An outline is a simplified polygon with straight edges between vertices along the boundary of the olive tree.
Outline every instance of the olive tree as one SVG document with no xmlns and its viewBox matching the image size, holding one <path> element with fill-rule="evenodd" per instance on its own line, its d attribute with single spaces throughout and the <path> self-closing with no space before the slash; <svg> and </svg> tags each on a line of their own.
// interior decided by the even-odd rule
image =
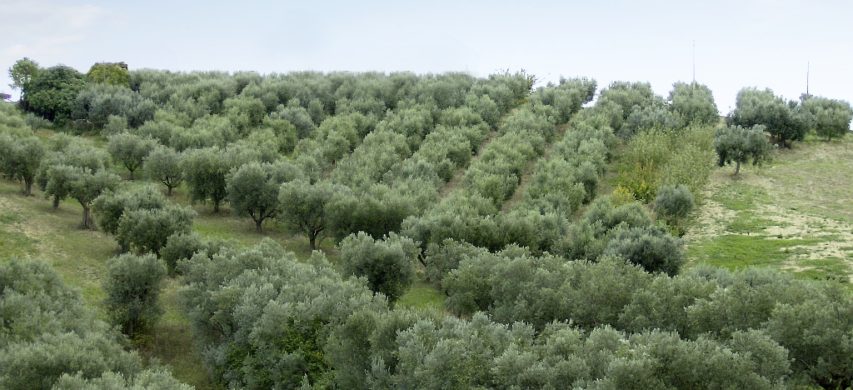
<svg viewBox="0 0 853 390">
<path fill-rule="evenodd" d="M 77 168 L 94 172 L 103 170 L 108 162 L 108 155 L 100 149 L 82 142 L 77 138 L 69 136 L 56 136 L 49 148 L 49 151 L 41 163 L 35 180 L 44 192 L 46 197 L 53 197 L 53 209 L 58 208 L 60 201 L 69 196 L 71 180 Z"/>
<path fill-rule="evenodd" d="M 721 167 L 732 163 L 736 166 L 734 174 L 738 176 L 741 164 L 745 164 L 751 161 L 753 165 L 758 165 L 769 158 L 771 146 L 764 133 L 764 126 L 759 125 L 748 129 L 738 126 L 733 126 L 721 127 L 717 129 L 714 141 L 714 145 L 718 158 L 718 163 Z"/>
<path fill-rule="evenodd" d="M 115 190 L 119 183 L 120 179 L 117 175 L 104 171 L 93 172 L 82 168 L 70 167 L 58 167 L 50 172 L 69 179 L 67 183 L 68 196 L 78 201 L 83 209 L 83 219 L 80 227 L 87 229 L 93 229 L 94 225 L 91 215 L 91 210 L 92 204 L 103 192 Z"/>
<path fill-rule="evenodd" d="M 315 250 L 317 246 L 317 240 L 329 227 L 329 219 L 327 215 L 327 205 L 335 194 L 341 190 L 339 187 L 325 181 L 313 184 L 300 180 L 284 183 L 279 190 L 279 198 L 281 212 L 279 217 L 290 229 L 307 235 L 311 250 Z"/>
<path fill-rule="evenodd" d="M 162 208 L 154 209 L 138 209 L 127 211 L 123 213 L 116 230 L 116 238 L 123 249 L 127 248 L 137 253 L 151 252 L 159 256 L 161 250 L 167 243 L 169 237 L 177 233 L 190 233 L 195 212 L 189 207 L 171 205 Z"/>
<path fill-rule="evenodd" d="M 375 292 L 384 294 L 392 303 L 399 299 L 412 282 L 414 278 L 414 264 L 418 251 L 418 246 L 411 239 L 393 234 L 380 240 L 375 240 L 364 232 L 347 236 L 340 244 L 340 256 L 343 272 L 350 275 L 365 277 L 371 290 Z"/>
<path fill-rule="evenodd" d="M 181 165 L 183 156 L 171 148 L 164 146 L 158 146 L 150 152 L 144 162 L 143 170 L 148 178 L 163 184 L 167 189 L 167 195 L 171 196 L 174 188 L 178 187 L 184 180 L 184 173 Z"/>
<path fill-rule="evenodd" d="M 738 93 L 735 110 L 730 114 L 731 124 L 748 128 L 757 125 L 764 125 L 767 132 L 773 136 L 779 145 L 789 147 L 791 141 L 799 141 L 804 138 L 807 128 L 807 123 L 796 104 L 787 104 L 783 98 L 775 96 L 772 90 L 768 89 L 761 90 L 754 88 L 745 88 Z"/>
<path fill-rule="evenodd" d="M 222 157 L 222 153 L 219 149 L 213 148 L 206 148 L 191 151 L 186 154 L 182 162 L 182 166 L 185 180 L 188 185 L 190 194 L 190 198 L 193 202 L 209 200 L 213 203 L 214 212 L 219 212 L 220 205 L 227 195 L 226 188 L 226 175 L 230 168 L 228 163 Z"/>
<path fill-rule="evenodd" d="M 121 163 L 130 173 L 129 180 L 133 180 L 135 171 L 142 166 L 146 158 L 156 146 L 156 141 L 149 138 L 145 138 L 129 133 L 123 133 L 109 137 L 107 148 L 114 160 Z"/>
<path fill-rule="evenodd" d="M 678 82 L 673 85 L 673 89 L 670 93 L 668 99 L 670 104 L 670 108 L 683 119 L 686 125 L 691 123 L 704 124 L 715 124 L 719 121 L 718 110 L 711 91 L 707 86 L 694 82 L 690 83 Z"/>
<path fill-rule="evenodd" d="M 198 252 L 207 248 L 201 237 L 197 233 L 191 232 L 189 233 L 176 233 L 168 237 L 165 245 L 160 252 L 160 257 L 165 263 L 170 275 L 174 275 L 177 271 L 177 265 L 180 260 L 189 260 Z"/>
<path fill-rule="evenodd" d="M 115 324 L 120 326 L 123 332 L 132 337 L 149 330 L 163 312 L 158 301 L 162 281 L 166 275 L 166 269 L 158 258 L 151 254 L 141 255 L 124 254 L 107 260 L 107 276 L 104 282 L 104 290 L 107 296 L 105 301 L 108 313 Z"/>
<path fill-rule="evenodd" d="M 301 174 L 295 165 L 287 163 L 274 163 L 276 164 L 251 162 L 236 169 L 233 173 L 229 174 L 226 180 L 228 197 L 232 208 L 239 215 L 248 215 L 255 222 L 256 232 L 262 232 L 262 224 L 267 219 L 275 216 L 280 212 L 279 195 L 279 189 L 282 183 L 293 180 Z"/>
<path fill-rule="evenodd" d="M 812 97 L 805 100 L 803 104 L 805 109 L 810 115 L 814 129 L 818 136 L 822 136 L 829 140 L 835 137 L 843 137 L 850 129 L 850 123 L 853 118 L 853 109 L 850 104 L 844 101 L 818 97 Z"/>
<path fill-rule="evenodd" d="M 32 186 L 41 163 L 46 151 L 40 140 L 33 136 L 20 138 L 16 138 L 0 135 L 0 172 L 13 179 L 20 180 L 23 184 L 23 193 L 29 197 L 32 193 Z"/>
<path fill-rule="evenodd" d="M 166 206 L 166 200 L 159 190 L 150 185 L 134 189 L 114 192 L 107 192 L 98 197 L 93 203 L 93 211 L 99 227 L 105 232 L 113 235 L 117 234 L 120 223 L 124 214 L 134 210 L 144 209 L 145 210 L 160 209 Z M 128 251 L 127 242 L 120 241 L 122 251 Z"/>
</svg>

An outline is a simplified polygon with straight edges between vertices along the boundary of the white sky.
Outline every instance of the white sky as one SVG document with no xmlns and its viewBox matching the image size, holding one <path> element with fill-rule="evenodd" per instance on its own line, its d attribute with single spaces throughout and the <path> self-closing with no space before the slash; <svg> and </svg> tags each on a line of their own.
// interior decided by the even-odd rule
<svg viewBox="0 0 853 390">
<path fill-rule="evenodd" d="M 277 1 L 150 1 L 0 0 L 0 91 L 9 91 L 7 68 L 24 55 L 47 67 L 62 63 L 85 72 L 93 62 L 126 61 L 132 69 L 147 68 L 178 70 L 255 70 L 262 73 L 298 70 L 411 71 L 419 72 L 466 71 L 481 77 L 503 69 L 525 69 L 545 81 L 582 75 L 596 79 L 601 87 L 614 80 L 649 81 L 658 93 L 665 96 L 674 81 L 691 81 L 692 41 L 696 42 L 696 78 L 712 89 L 722 114 L 731 110 L 737 91 L 744 86 L 768 87 L 792 100 L 805 90 L 806 63 L 811 62 L 811 93 L 853 101 L 853 1 L 749 0 L 725 1 L 460 1 Z"/>
</svg>

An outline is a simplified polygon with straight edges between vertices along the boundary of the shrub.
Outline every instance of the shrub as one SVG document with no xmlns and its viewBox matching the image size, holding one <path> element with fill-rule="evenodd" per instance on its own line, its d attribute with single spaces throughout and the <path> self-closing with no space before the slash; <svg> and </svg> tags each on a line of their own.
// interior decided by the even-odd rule
<svg viewBox="0 0 853 390">
<path fill-rule="evenodd" d="M 340 244 L 340 255 L 343 273 L 367 278 L 369 289 L 375 292 L 384 294 L 391 303 L 395 302 L 411 284 L 414 278 L 414 262 L 417 255 L 417 246 L 411 239 L 395 235 L 388 236 L 380 240 L 375 240 L 363 232 L 346 237 Z"/>
</svg>

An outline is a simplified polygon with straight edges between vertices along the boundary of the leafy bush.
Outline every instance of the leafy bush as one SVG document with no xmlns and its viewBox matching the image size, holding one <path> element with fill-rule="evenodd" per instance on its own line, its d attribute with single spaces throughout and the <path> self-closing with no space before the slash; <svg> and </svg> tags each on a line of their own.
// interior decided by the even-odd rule
<svg viewBox="0 0 853 390">
<path fill-rule="evenodd" d="M 670 275 L 677 274 L 684 260 L 679 240 L 669 235 L 663 230 L 654 226 L 647 227 L 621 228 L 614 231 L 605 248 L 603 254 L 620 257 L 634 264 L 641 265 L 647 272 L 664 272 Z"/>
<path fill-rule="evenodd" d="M 418 252 L 417 246 L 411 239 L 394 235 L 386 237 L 381 240 L 375 240 L 363 232 L 345 238 L 340 244 L 340 256 L 343 273 L 367 278 L 369 288 L 375 292 L 384 294 L 391 303 L 395 302 L 413 282 L 414 276 L 414 263 Z"/>
<path fill-rule="evenodd" d="M 662 217 L 671 224 L 676 226 L 687 217 L 694 207 L 694 199 L 688 188 L 683 185 L 674 186 L 666 185 L 658 189 L 654 204 L 654 208 L 658 215 Z"/>
</svg>

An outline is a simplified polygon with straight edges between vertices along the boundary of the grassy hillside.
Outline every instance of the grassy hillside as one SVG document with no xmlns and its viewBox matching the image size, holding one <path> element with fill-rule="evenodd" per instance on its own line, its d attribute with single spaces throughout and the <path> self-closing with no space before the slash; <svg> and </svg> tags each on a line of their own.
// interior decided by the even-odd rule
<svg viewBox="0 0 853 390">
<path fill-rule="evenodd" d="M 761 167 L 748 166 L 739 177 L 732 177 L 733 168 L 729 167 L 717 169 L 712 173 L 697 220 L 685 237 L 690 264 L 706 263 L 732 269 L 756 265 L 788 271 L 804 278 L 821 279 L 831 278 L 849 282 L 853 281 L 853 171 L 853 139 L 848 136 L 845 140 L 828 142 L 812 139 L 794 145 L 794 149 L 777 151 L 772 162 Z"/>
</svg>

